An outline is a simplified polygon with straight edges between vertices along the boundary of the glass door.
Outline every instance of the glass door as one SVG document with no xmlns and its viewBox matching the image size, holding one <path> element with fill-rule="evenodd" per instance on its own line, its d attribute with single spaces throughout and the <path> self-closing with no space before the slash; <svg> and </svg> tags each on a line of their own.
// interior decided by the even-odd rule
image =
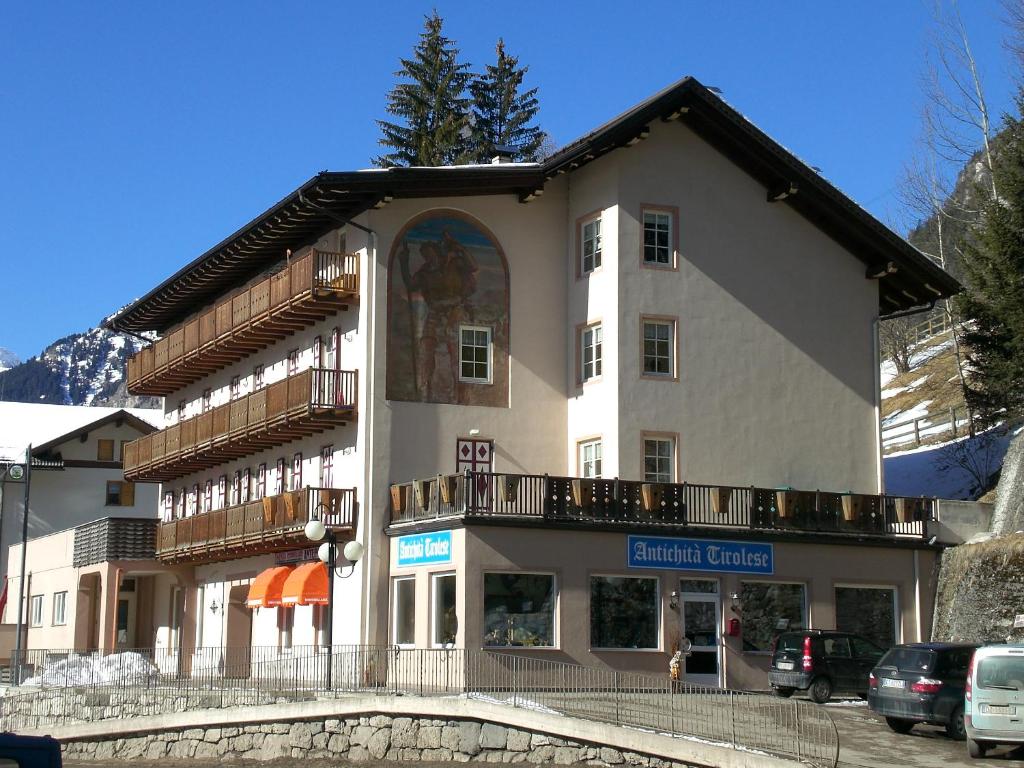
<svg viewBox="0 0 1024 768">
<path fill-rule="evenodd" d="M 680 587 L 680 604 L 681 634 L 690 643 L 689 654 L 684 656 L 685 682 L 696 685 L 721 686 L 721 608 L 717 581 L 682 579 Z"/>
</svg>

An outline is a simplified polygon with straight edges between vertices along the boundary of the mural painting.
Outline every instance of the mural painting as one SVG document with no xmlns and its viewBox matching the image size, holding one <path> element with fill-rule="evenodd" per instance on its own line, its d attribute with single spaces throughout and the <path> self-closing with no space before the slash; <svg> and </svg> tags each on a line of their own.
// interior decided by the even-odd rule
<svg viewBox="0 0 1024 768">
<path fill-rule="evenodd" d="M 388 347 L 386 397 L 391 400 L 493 406 L 508 406 L 508 374 L 509 302 L 507 265 L 499 244 L 484 227 L 455 211 L 434 211 L 413 220 L 397 237 L 391 251 L 388 278 Z M 463 337 L 479 345 L 489 329 L 491 341 L 489 353 L 479 347 L 465 349 L 479 364 L 489 358 L 488 378 L 477 375 L 488 367 L 469 364 L 459 356 Z"/>
</svg>

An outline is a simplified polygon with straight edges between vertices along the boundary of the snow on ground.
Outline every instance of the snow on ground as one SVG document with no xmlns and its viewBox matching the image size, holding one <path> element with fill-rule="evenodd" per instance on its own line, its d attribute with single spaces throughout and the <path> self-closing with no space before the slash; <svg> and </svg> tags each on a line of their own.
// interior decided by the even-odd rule
<svg viewBox="0 0 1024 768">
<path fill-rule="evenodd" d="M 880 383 L 883 388 L 897 376 L 897 371 L 894 363 L 889 360 L 884 360 L 880 367 Z"/>
<path fill-rule="evenodd" d="M 916 404 L 911 408 L 907 410 L 898 410 L 885 417 L 882 422 L 884 426 L 899 422 L 908 421 L 913 419 L 924 418 L 929 414 L 928 407 L 933 401 L 933 399 L 927 399 Z"/>
<path fill-rule="evenodd" d="M 976 499 L 976 481 L 970 473 L 958 466 L 945 467 L 944 456 L 949 454 L 948 446 L 966 441 L 976 456 L 980 456 L 986 439 L 995 439 L 988 463 L 993 472 L 1000 467 L 1009 443 L 1020 430 L 989 438 L 985 435 L 926 446 L 884 456 L 885 493 L 892 495 L 911 496 L 931 496 L 948 499 Z"/>
<path fill-rule="evenodd" d="M 902 386 L 900 387 L 895 387 L 888 389 L 882 389 L 881 394 L 882 399 L 886 399 L 900 394 L 908 390 L 908 387 Z"/>
</svg>

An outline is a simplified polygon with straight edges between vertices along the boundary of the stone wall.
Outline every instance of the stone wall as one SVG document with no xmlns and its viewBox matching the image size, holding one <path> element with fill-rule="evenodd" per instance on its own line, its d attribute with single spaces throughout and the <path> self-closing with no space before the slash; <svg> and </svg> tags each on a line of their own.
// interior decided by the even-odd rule
<svg viewBox="0 0 1024 768">
<path fill-rule="evenodd" d="M 640 766 L 647 768 L 692 768 L 688 765 L 659 758 L 473 720 L 434 719 L 367 715 L 349 718 L 251 724 L 232 727 L 198 728 L 108 739 L 64 742 L 63 751 L 65 759 L 86 760 L 163 761 L 170 759 L 222 760 L 241 759 L 257 760 L 327 758 L 353 762 L 386 760 L 405 761 L 514 763 L 571 765 L 580 763 L 609 768 Z"/>
</svg>

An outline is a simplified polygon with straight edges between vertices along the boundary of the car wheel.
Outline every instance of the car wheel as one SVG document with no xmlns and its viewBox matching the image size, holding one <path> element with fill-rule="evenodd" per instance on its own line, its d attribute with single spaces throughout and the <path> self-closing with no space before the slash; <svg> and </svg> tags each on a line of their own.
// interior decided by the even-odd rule
<svg viewBox="0 0 1024 768">
<path fill-rule="evenodd" d="M 984 758 L 988 748 L 988 745 L 970 738 L 966 738 L 968 753 L 971 758 Z"/>
<path fill-rule="evenodd" d="M 962 706 L 958 706 L 951 715 L 949 720 L 946 724 L 945 728 L 947 736 L 953 740 L 962 741 L 966 740 L 966 733 L 964 721 L 964 711 Z"/>
<path fill-rule="evenodd" d="M 827 677 L 819 676 L 813 680 L 808 691 L 808 694 L 812 701 L 821 704 L 830 700 L 833 690 L 833 686 L 831 682 Z"/>
<path fill-rule="evenodd" d="M 792 687 L 777 686 L 772 688 L 772 692 L 775 696 L 783 698 L 788 698 L 792 696 L 796 689 Z"/>
<path fill-rule="evenodd" d="M 906 734 L 910 732 L 914 725 L 913 721 L 890 717 L 886 717 L 885 720 L 889 728 L 893 731 L 899 734 Z"/>
</svg>

